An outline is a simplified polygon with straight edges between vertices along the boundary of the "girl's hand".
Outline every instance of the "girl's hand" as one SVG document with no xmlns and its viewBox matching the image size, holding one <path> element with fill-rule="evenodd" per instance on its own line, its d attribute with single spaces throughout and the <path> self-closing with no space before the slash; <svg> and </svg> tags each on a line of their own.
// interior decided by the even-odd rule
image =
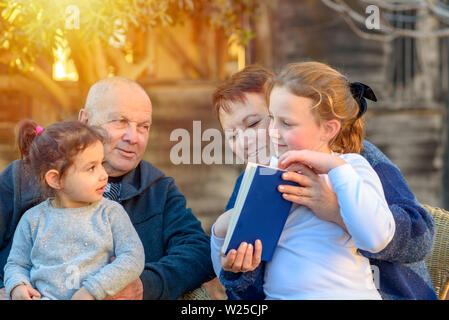
<svg viewBox="0 0 449 320">
<path fill-rule="evenodd" d="M 262 244 L 260 240 L 255 240 L 254 250 L 252 245 L 245 242 L 242 242 L 237 250 L 233 249 L 229 251 L 227 255 L 222 255 L 222 266 L 225 271 L 230 271 L 235 273 L 252 271 L 256 269 L 261 262 Z"/>
<path fill-rule="evenodd" d="M 34 297 L 39 298 L 41 295 L 38 291 L 30 286 L 23 284 L 17 286 L 12 290 L 11 295 L 11 299 L 14 300 L 32 300 Z"/>
<path fill-rule="evenodd" d="M 279 158 L 278 167 L 281 169 L 287 169 L 290 171 L 298 171 L 297 166 L 298 164 L 302 164 L 307 166 L 311 168 L 315 173 L 320 174 L 327 174 L 331 170 L 339 166 L 346 164 L 344 160 L 338 156 L 333 155 L 309 150 L 290 150 L 285 153 Z"/>
<path fill-rule="evenodd" d="M 79 289 L 79 290 L 75 292 L 71 299 L 72 300 L 95 300 L 95 299 L 84 286 Z"/>
<path fill-rule="evenodd" d="M 295 164 L 295 169 L 302 172 L 302 175 L 295 172 L 287 172 L 282 175 L 282 179 L 296 183 L 300 186 L 283 185 L 279 185 L 278 189 L 283 195 L 284 199 L 307 207 L 319 218 L 326 221 L 334 222 L 347 231 L 346 227 L 341 217 L 337 196 L 328 184 L 307 166 Z"/>
</svg>

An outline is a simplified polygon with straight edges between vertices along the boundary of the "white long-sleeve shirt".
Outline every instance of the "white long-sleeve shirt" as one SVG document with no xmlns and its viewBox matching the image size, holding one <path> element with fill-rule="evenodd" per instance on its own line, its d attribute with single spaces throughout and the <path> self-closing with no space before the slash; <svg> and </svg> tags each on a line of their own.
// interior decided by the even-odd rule
<svg viewBox="0 0 449 320">
<path fill-rule="evenodd" d="M 289 215 L 275 251 L 272 261 L 266 263 L 264 278 L 264 292 L 267 299 L 381 299 L 375 286 L 369 260 L 357 253 L 357 248 L 376 253 L 386 247 L 394 235 L 395 223 L 385 198 L 380 180 L 375 172 L 364 158 L 357 154 L 344 154 L 340 156 L 348 163 L 331 170 L 328 175 L 320 175 L 333 189 L 337 196 L 340 207 L 340 213 L 348 231 L 346 232 L 336 224 L 322 220 L 306 207 L 294 204 Z M 220 251 L 223 239 L 218 238 L 212 233 L 211 243 L 212 257 L 215 271 L 219 273 L 221 268 Z"/>
</svg>

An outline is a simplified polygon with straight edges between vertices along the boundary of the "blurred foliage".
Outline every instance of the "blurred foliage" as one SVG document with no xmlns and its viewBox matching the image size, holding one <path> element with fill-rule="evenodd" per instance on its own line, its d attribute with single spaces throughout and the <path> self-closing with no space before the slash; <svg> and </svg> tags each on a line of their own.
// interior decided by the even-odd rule
<svg viewBox="0 0 449 320">
<path fill-rule="evenodd" d="M 3 55 L 1 62 L 7 61 L 11 67 L 16 67 L 23 72 L 29 70 L 35 62 L 36 57 L 43 55 L 52 60 L 52 50 L 62 43 L 65 38 L 74 36 L 84 42 L 88 42 L 92 39 L 100 39 L 102 46 L 106 47 L 110 45 L 109 39 L 117 36 L 117 21 L 123 29 L 137 28 L 145 32 L 154 27 L 178 24 L 190 19 L 198 20 L 222 28 L 227 36 L 235 33 L 241 44 L 246 45 L 249 39 L 254 38 L 254 33 L 245 22 L 245 17 L 256 15 L 261 5 L 274 0 L 75 0 L 0 0 L 0 51 Z"/>
</svg>

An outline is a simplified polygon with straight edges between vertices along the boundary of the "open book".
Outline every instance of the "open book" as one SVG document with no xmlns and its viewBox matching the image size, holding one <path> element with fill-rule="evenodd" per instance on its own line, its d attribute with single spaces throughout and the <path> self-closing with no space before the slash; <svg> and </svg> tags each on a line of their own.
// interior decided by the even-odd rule
<svg viewBox="0 0 449 320">
<path fill-rule="evenodd" d="M 262 261 L 271 261 L 275 249 L 293 203 L 284 199 L 278 189 L 279 185 L 298 185 L 292 182 L 283 180 L 281 175 L 286 171 L 275 168 L 253 163 L 248 163 L 238 193 L 224 243 L 221 250 L 223 254 L 227 254 L 229 250 L 238 248 L 241 242 L 246 242 L 254 245 L 255 240 L 260 239 L 262 243 Z"/>
</svg>

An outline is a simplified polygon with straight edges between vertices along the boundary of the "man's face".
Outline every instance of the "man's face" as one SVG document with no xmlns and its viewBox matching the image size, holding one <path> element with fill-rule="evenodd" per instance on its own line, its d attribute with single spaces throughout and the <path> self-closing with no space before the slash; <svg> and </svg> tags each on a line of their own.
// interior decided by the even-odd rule
<svg viewBox="0 0 449 320">
<path fill-rule="evenodd" d="M 149 134 L 151 123 L 152 109 L 151 102 L 147 94 L 141 89 L 137 87 L 128 85 L 117 85 L 109 91 L 102 101 L 102 106 L 98 106 L 98 115 L 92 115 L 95 120 L 92 124 L 99 125 L 107 131 L 108 136 L 105 146 L 105 161 L 103 165 L 109 176 L 115 177 L 123 175 L 134 169 L 142 159 L 148 142 Z"/>
</svg>

